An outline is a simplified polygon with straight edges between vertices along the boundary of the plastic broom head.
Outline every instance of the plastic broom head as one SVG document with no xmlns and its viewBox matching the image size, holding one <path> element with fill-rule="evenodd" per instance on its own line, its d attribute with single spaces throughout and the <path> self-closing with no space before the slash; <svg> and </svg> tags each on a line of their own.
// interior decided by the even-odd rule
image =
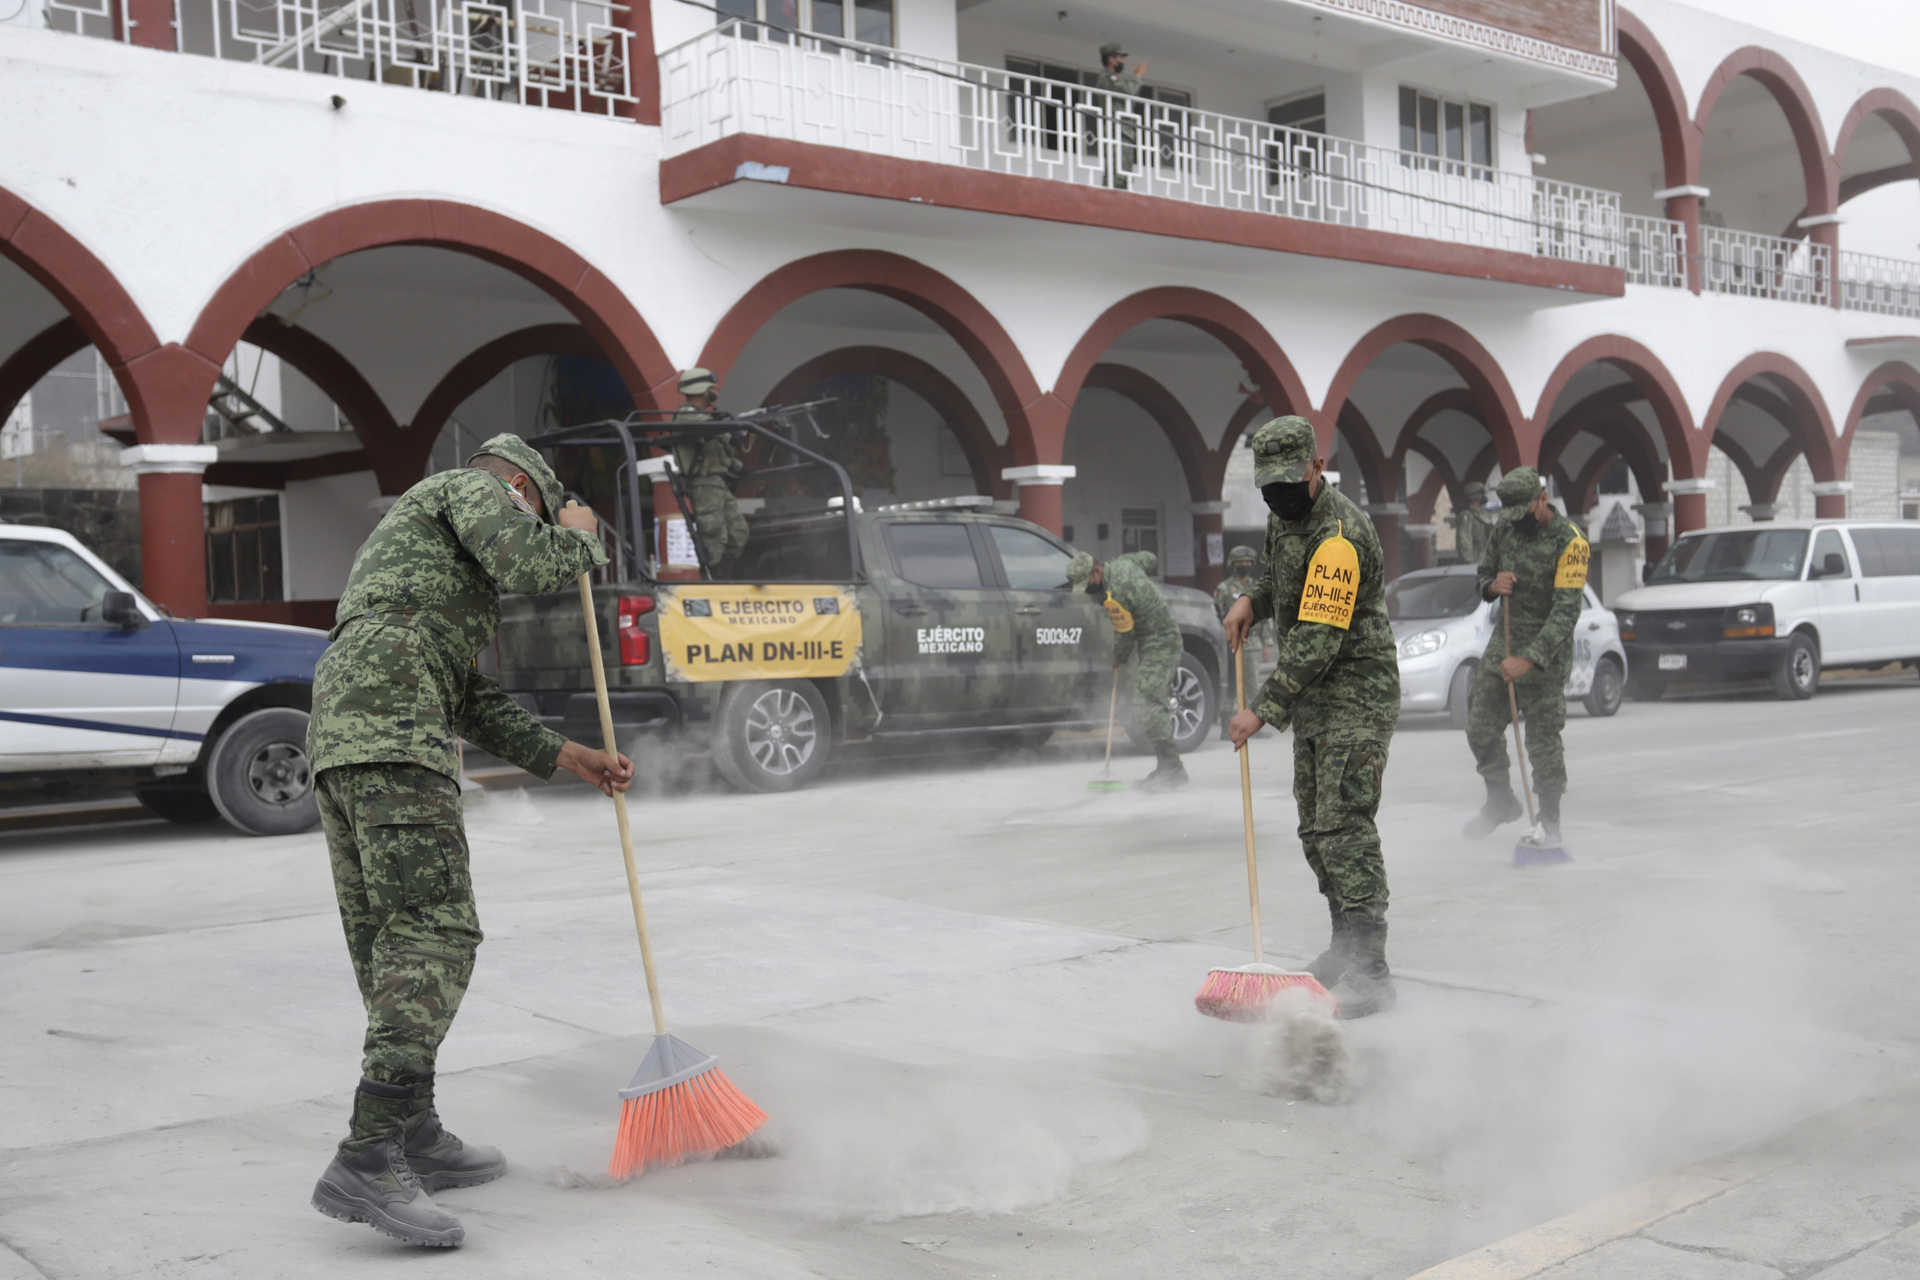
<svg viewBox="0 0 1920 1280">
<path fill-rule="evenodd" d="M 1513 853 L 1512 865 L 1517 868 L 1534 866 L 1565 865 L 1572 861 L 1571 855 L 1564 847 L 1549 840 L 1542 825 L 1537 825 L 1516 843 Z"/>
<path fill-rule="evenodd" d="M 609 1175 L 622 1182 L 649 1168 L 707 1158 L 746 1139 L 769 1118 L 718 1070 L 718 1061 L 669 1034 L 658 1034 L 628 1087 L 620 1091 L 622 1107 Z"/>
<path fill-rule="evenodd" d="M 1087 790 L 1098 792 L 1113 792 L 1126 790 L 1128 784 L 1123 780 L 1105 774 L 1087 783 Z"/>
<path fill-rule="evenodd" d="M 1245 1022 L 1264 1021 L 1269 1017 L 1275 1003 L 1283 994 L 1290 994 L 1330 1016 L 1338 1016 L 1339 1003 L 1313 975 L 1302 972 L 1286 971 L 1270 965 L 1255 964 L 1236 968 L 1217 968 L 1210 970 L 1195 1000 L 1195 1007 L 1203 1014 L 1228 1021 Z"/>
</svg>

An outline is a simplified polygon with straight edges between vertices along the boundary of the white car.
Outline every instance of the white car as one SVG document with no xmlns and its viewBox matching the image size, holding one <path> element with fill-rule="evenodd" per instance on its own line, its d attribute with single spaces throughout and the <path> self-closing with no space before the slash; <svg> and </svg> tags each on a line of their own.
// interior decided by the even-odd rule
<svg viewBox="0 0 1920 1280">
<path fill-rule="evenodd" d="M 1410 572 L 1387 584 L 1386 602 L 1398 649 L 1402 713 L 1446 711 L 1456 729 L 1466 727 L 1469 695 L 1485 646 L 1499 620 L 1494 605 L 1481 599 L 1475 587 L 1477 570 L 1475 565 L 1458 565 Z M 1590 716 L 1611 716 L 1618 710 L 1627 678 L 1627 658 L 1613 613 L 1604 607 L 1589 585 L 1574 633 L 1574 662 L 1565 697 L 1582 700 Z"/>
<path fill-rule="evenodd" d="M 0 524 L 0 785 L 35 787 L 67 780 L 131 786 L 145 807 L 171 822 L 226 820 L 247 834 L 292 834 L 318 825 L 318 809 L 305 747 L 314 665 L 328 643 L 324 632 L 278 624 L 169 618 L 70 534 L 51 528 Z"/>
<path fill-rule="evenodd" d="M 1815 695 L 1822 667 L 1878 666 L 1897 661 L 1920 666 L 1920 522 L 1811 521 L 1762 523 L 1701 530 L 1682 536 L 1646 574 L 1646 585 L 1624 593 L 1617 602 L 1621 631 L 1635 667 L 1630 691 L 1636 698 L 1659 698 L 1669 681 L 1717 681 L 1768 676 L 1778 698 L 1803 699 Z"/>
</svg>

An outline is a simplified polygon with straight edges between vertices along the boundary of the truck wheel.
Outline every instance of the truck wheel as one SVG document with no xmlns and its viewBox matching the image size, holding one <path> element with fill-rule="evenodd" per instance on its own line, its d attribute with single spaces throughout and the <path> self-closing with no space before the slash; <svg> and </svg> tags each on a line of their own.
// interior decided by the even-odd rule
<svg viewBox="0 0 1920 1280">
<path fill-rule="evenodd" d="M 1589 715 L 1596 717 L 1611 717 L 1618 711 L 1622 700 L 1624 681 L 1624 674 L 1617 660 L 1609 655 L 1600 657 L 1595 666 L 1592 685 L 1584 700 L 1584 705 Z"/>
<path fill-rule="evenodd" d="M 1820 662 L 1818 648 L 1812 638 L 1803 632 L 1797 632 L 1790 636 L 1788 646 L 1780 661 L 1771 674 L 1772 685 L 1776 698 L 1783 700 L 1804 700 L 1813 697 L 1817 691 L 1820 675 Z"/>
<path fill-rule="evenodd" d="M 1468 724 L 1471 691 L 1477 672 L 1477 664 L 1464 662 L 1455 672 L 1450 680 L 1447 707 L 1451 727 L 1456 730 L 1464 731 Z"/>
<path fill-rule="evenodd" d="M 202 824 L 221 820 L 221 814 L 205 790 L 188 787 L 143 786 L 134 788 L 135 798 L 152 813 L 170 823 L 179 824 Z"/>
<path fill-rule="evenodd" d="M 715 766 L 730 783 L 744 791 L 763 792 L 793 791 L 810 783 L 824 767 L 831 752 L 829 715 L 824 699 L 815 686 L 808 681 L 752 681 L 733 685 L 724 697 L 717 715 L 713 748 Z"/>
<path fill-rule="evenodd" d="M 1169 696 L 1169 706 L 1176 749 L 1183 755 L 1196 751 L 1206 742 L 1218 715 L 1218 701 L 1214 682 L 1204 666 L 1190 653 L 1183 652 L 1174 674 Z M 1127 727 L 1129 739 L 1139 751 L 1152 751 L 1151 745 L 1134 720 Z"/>
<path fill-rule="evenodd" d="M 274 707 L 243 715 L 225 730 L 215 744 L 207 765 L 208 791 L 221 816 L 240 831 L 252 835 L 290 835 L 312 830 L 320 821 L 312 771 L 306 751 L 308 713 L 289 708 Z"/>
</svg>

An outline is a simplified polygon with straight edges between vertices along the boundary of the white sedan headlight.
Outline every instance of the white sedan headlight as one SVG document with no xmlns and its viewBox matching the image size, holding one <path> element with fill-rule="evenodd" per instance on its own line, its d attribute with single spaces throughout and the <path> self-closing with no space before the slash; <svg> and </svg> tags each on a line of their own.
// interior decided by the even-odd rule
<svg viewBox="0 0 1920 1280">
<path fill-rule="evenodd" d="M 1412 658 L 1436 652 L 1443 647 L 1447 641 L 1447 631 L 1440 629 L 1434 629 L 1421 632 L 1406 638 L 1399 645 L 1398 653 L 1400 658 Z"/>
</svg>

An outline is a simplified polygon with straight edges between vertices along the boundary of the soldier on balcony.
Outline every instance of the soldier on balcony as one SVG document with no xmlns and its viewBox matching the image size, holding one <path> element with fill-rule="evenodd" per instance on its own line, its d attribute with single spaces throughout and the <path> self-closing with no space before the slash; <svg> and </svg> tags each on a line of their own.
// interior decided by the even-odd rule
<svg viewBox="0 0 1920 1280">
<path fill-rule="evenodd" d="M 1128 176 L 1138 168 L 1138 125 L 1135 115 L 1114 110 L 1118 120 L 1110 127 L 1118 141 L 1107 143 L 1102 149 L 1105 160 L 1105 182 L 1110 188 L 1127 189 Z M 1102 70 L 1095 80 L 1094 89 L 1110 93 L 1142 97 L 1144 88 L 1142 80 L 1148 65 L 1144 60 L 1135 66 L 1130 75 L 1125 68 L 1125 59 L 1131 55 L 1118 42 L 1109 42 L 1101 47 Z M 1099 146 L 1096 124 L 1090 121 L 1087 130 L 1090 148 Z M 1109 105 L 1102 103 L 1100 110 L 1106 111 Z"/>
</svg>

